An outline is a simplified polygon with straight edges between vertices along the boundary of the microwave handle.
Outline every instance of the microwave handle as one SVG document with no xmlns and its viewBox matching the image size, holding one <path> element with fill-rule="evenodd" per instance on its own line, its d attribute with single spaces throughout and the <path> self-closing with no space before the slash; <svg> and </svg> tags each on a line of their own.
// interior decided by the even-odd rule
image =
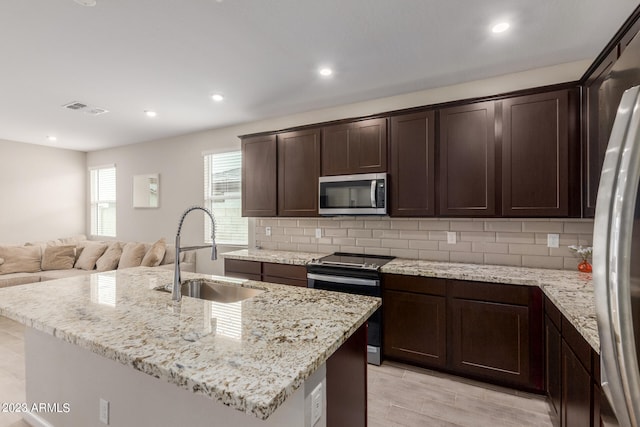
<svg viewBox="0 0 640 427">
<path fill-rule="evenodd" d="M 370 192 L 371 202 L 371 207 L 374 208 L 377 206 L 376 199 L 376 194 L 377 180 L 373 179 L 372 181 L 371 179 L 371 188 Z"/>
</svg>

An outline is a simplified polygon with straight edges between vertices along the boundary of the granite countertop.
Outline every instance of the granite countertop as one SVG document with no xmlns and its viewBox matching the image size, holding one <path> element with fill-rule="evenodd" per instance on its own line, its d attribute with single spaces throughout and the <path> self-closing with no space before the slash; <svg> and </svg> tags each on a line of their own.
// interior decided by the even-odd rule
<svg viewBox="0 0 640 427">
<path fill-rule="evenodd" d="M 441 262 L 397 258 L 380 268 L 383 273 L 399 274 L 462 280 L 522 285 L 539 286 L 547 296 L 580 333 L 595 351 L 599 353 L 599 339 L 595 309 L 594 294 L 591 275 L 574 271 L 491 265 L 487 265 Z M 234 259 L 295 264 L 303 265 L 312 259 L 321 257 L 327 254 L 290 252 L 273 250 L 252 249 L 236 251 L 222 254 L 222 256 Z"/>
<path fill-rule="evenodd" d="M 249 261 L 269 262 L 273 263 L 299 265 L 305 265 L 312 260 L 325 256 L 330 254 L 318 253 L 296 252 L 276 250 L 256 249 L 244 249 L 235 251 L 223 253 L 219 254 L 224 258 Z"/>
<path fill-rule="evenodd" d="M 241 302 L 225 304 L 184 297 L 178 305 L 172 303 L 170 294 L 153 289 L 172 282 L 173 271 L 155 268 L 139 267 L 0 289 L 0 314 L 85 349 L 257 417 L 265 420 L 380 306 L 380 299 L 376 298 L 259 282 L 220 278 L 235 285 L 263 289 L 263 293 Z M 213 278 L 202 274 L 183 273 L 183 279 L 198 277 Z"/>
</svg>

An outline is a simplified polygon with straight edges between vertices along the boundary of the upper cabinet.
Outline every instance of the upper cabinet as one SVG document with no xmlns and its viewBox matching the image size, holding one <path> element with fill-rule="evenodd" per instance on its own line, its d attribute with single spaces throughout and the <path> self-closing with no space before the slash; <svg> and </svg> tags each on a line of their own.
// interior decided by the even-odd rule
<svg viewBox="0 0 640 427">
<path fill-rule="evenodd" d="M 506 99 L 502 102 L 502 215 L 512 217 L 530 217 L 534 216 L 557 217 L 575 215 L 576 206 L 580 199 L 580 188 L 569 187 L 579 183 L 579 137 L 576 106 L 578 98 L 575 92 L 563 90 Z"/>
<path fill-rule="evenodd" d="M 314 129 L 277 134 L 277 145 L 278 159 L 277 163 L 278 177 L 278 215 L 297 217 L 318 215 L 318 181 L 320 169 L 320 129 Z"/>
<path fill-rule="evenodd" d="M 387 125 L 386 118 L 365 120 L 332 126 L 324 127 L 322 131 L 322 176 L 364 173 L 387 172 Z"/>
<path fill-rule="evenodd" d="M 419 113 L 403 115 L 391 118 L 390 156 L 389 169 L 390 176 L 391 216 L 433 216 L 435 212 L 435 163 L 434 159 L 435 143 L 435 116 L 433 110 Z"/>
<path fill-rule="evenodd" d="M 244 138 L 241 143 L 242 157 L 242 216 L 249 217 L 274 216 L 277 214 L 277 151 L 275 135 Z"/>
<path fill-rule="evenodd" d="M 439 214 L 449 216 L 496 216 L 495 158 L 496 154 L 495 129 L 495 101 L 488 101 L 444 109 L 439 112 L 440 131 L 439 136 L 439 189 L 440 197 Z"/>
</svg>

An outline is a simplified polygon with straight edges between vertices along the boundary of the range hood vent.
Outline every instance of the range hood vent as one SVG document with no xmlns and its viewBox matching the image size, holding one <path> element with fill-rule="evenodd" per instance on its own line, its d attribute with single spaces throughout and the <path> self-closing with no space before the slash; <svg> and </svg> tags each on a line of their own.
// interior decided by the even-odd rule
<svg viewBox="0 0 640 427">
<path fill-rule="evenodd" d="M 77 111 L 81 111 L 87 114 L 92 115 L 98 115 L 103 114 L 108 112 L 108 110 L 100 107 L 92 106 L 77 101 L 73 101 L 62 106 L 64 108 Z"/>
</svg>

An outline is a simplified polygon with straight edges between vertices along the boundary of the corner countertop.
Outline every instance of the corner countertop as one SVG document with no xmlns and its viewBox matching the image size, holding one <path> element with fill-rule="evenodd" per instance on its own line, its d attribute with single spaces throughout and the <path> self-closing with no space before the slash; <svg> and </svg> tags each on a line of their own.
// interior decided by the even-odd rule
<svg viewBox="0 0 640 427">
<path fill-rule="evenodd" d="M 380 304 L 380 299 L 376 298 L 260 282 L 219 278 L 222 283 L 231 282 L 235 285 L 263 289 L 263 293 L 241 302 L 225 304 L 184 297 L 178 305 L 172 303 L 170 294 L 153 290 L 172 281 L 173 272 L 156 268 L 139 267 L 0 289 L 0 314 L 85 349 L 262 419 L 266 419 L 364 323 Z M 183 273 L 183 279 L 214 277 L 195 273 Z"/>
<path fill-rule="evenodd" d="M 249 261 L 268 262 L 272 263 L 298 265 L 304 265 L 313 260 L 330 254 L 322 253 L 296 252 L 276 250 L 256 249 L 243 249 L 219 254 L 226 259 L 231 259 Z"/>
<path fill-rule="evenodd" d="M 596 318 L 594 292 L 591 275 L 574 271 L 505 266 L 441 262 L 397 258 L 382 267 L 380 272 L 387 273 L 472 281 L 534 286 L 538 286 L 580 333 L 595 351 L 599 353 L 599 337 Z M 304 265 L 308 261 L 328 254 L 318 253 L 304 253 L 273 250 L 252 249 L 231 252 L 220 255 L 232 259 Z"/>
</svg>

